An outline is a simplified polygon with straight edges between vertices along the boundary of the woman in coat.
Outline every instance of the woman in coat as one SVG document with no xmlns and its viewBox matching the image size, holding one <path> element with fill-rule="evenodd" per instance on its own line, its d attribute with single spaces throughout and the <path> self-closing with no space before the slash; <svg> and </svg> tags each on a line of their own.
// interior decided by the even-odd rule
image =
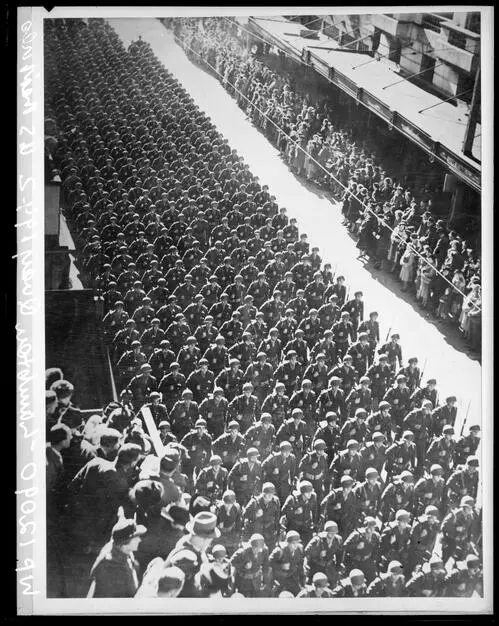
<svg viewBox="0 0 499 626">
<path fill-rule="evenodd" d="M 413 275 L 416 259 L 416 255 L 412 243 L 408 243 L 400 261 L 401 269 L 399 276 L 403 284 L 402 291 L 407 291 L 409 284 L 413 279 Z"/>
</svg>

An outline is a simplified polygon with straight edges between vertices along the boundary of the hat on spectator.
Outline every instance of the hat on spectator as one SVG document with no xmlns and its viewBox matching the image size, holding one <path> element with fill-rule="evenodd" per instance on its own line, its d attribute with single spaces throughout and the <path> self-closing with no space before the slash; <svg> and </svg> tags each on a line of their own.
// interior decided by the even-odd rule
<svg viewBox="0 0 499 626">
<path fill-rule="evenodd" d="M 217 517 L 212 513 L 207 511 L 203 511 L 196 514 L 193 519 L 186 524 L 186 530 L 191 534 L 205 538 L 216 538 L 220 536 L 220 532 L 217 526 Z"/>
<path fill-rule="evenodd" d="M 114 544 L 123 544 L 134 537 L 142 536 L 147 532 L 147 528 L 142 525 L 137 525 L 133 519 L 120 518 L 113 527 L 111 533 L 111 537 Z"/>
</svg>

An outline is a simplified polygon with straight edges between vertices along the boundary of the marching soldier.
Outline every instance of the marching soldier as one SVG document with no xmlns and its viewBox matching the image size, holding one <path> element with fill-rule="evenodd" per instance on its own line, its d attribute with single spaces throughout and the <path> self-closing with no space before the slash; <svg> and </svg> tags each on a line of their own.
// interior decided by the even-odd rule
<svg viewBox="0 0 499 626">
<path fill-rule="evenodd" d="M 263 484 L 261 495 L 253 496 L 243 510 L 243 537 L 248 538 L 256 532 L 260 533 L 267 544 L 272 550 L 278 540 L 280 532 L 280 512 L 281 508 L 279 499 L 275 494 L 275 488 L 272 483 L 267 482 Z"/>
<path fill-rule="evenodd" d="M 268 592 L 270 584 L 269 550 L 265 544 L 264 537 L 260 534 L 256 533 L 251 536 L 248 544 L 244 545 L 235 552 L 231 557 L 230 562 L 234 572 L 234 589 L 245 597 L 265 597 Z"/>
<path fill-rule="evenodd" d="M 353 491 L 357 501 L 357 514 L 358 522 L 363 523 L 367 517 L 376 517 L 379 513 L 380 506 L 383 489 L 378 471 L 372 467 L 368 467 L 365 473 L 365 480 L 356 484 Z"/>
<path fill-rule="evenodd" d="M 363 445 L 360 452 L 361 458 L 361 467 L 358 473 L 358 479 L 361 480 L 365 477 L 366 468 L 374 468 L 380 475 L 386 463 L 386 454 L 385 435 L 380 432 L 375 432 L 373 435 L 372 440 Z"/>
<path fill-rule="evenodd" d="M 364 572 L 358 569 L 351 570 L 348 578 L 341 580 L 339 585 L 333 590 L 333 597 L 365 597 L 367 593 L 367 587 Z"/>
<path fill-rule="evenodd" d="M 325 442 L 328 466 L 331 464 L 339 446 L 340 438 L 340 430 L 337 424 L 338 420 L 337 414 L 333 412 L 328 412 L 325 417 L 324 421 L 320 422 L 314 437 L 313 444 L 319 440 Z"/>
<path fill-rule="evenodd" d="M 240 430 L 243 435 L 249 427 L 259 420 L 261 412 L 260 405 L 257 396 L 252 394 L 253 386 L 250 382 L 242 384 L 243 393 L 238 395 L 230 402 L 228 407 L 229 417 L 236 420 L 240 425 Z"/>
<path fill-rule="evenodd" d="M 256 448 L 250 447 L 246 453 L 246 458 L 242 457 L 234 464 L 229 473 L 228 478 L 228 485 L 229 489 L 233 490 L 239 503 L 244 507 L 251 498 L 259 492 L 262 479 L 262 469 L 260 461 L 258 459 L 259 453 Z"/>
<path fill-rule="evenodd" d="M 463 437 L 460 437 L 456 442 L 454 454 L 454 461 L 455 467 L 465 464 L 469 456 L 475 455 L 480 441 L 480 437 L 478 434 L 480 431 L 480 425 L 472 425 L 469 429 L 469 434 Z"/>
<path fill-rule="evenodd" d="M 295 491 L 288 495 L 282 507 L 280 523 L 283 531 L 293 530 L 298 532 L 302 540 L 306 544 L 310 540 L 317 525 L 317 496 L 313 489 L 312 484 L 308 481 L 301 481 L 298 485 L 298 490 Z"/>
<path fill-rule="evenodd" d="M 377 529 L 377 523 L 375 518 L 369 516 L 365 518 L 363 526 L 359 527 L 355 530 L 346 538 L 343 546 L 345 554 L 345 566 L 356 568 L 362 571 L 369 583 L 377 576 L 381 537 Z"/>
<path fill-rule="evenodd" d="M 470 496 L 465 496 L 461 499 L 459 507 L 452 510 L 447 514 L 443 521 L 441 526 L 442 538 L 442 558 L 446 566 L 451 556 L 455 562 L 465 558 L 465 554 L 477 554 L 476 542 L 479 532 L 480 523 L 477 511 L 475 509 L 475 500 Z"/>
<path fill-rule="evenodd" d="M 230 470 L 242 454 L 244 449 L 244 439 L 240 432 L 240 426 L 238 422 L 233 420 L 228 423 L 228 432 L 221 435 L 213 442 L 213 449 L 215 453 L 221 457 L 225 468 Z"/>
<path fill-rule="evenodd" d="M 371 364 L 367 371 L 367 375 L 371 382 L 371 390 L 373 406 L 374 409 L 378 408 L 378 404 L 385 396 L 391 384 L 392 376 L 392 372 L 388 363 L 388 359 L 387 355 L 379 355 L 378 362 L 375 364 Z"/>
<path fill-rule="evenodd" d="M 386 465 L 387 479 L 399 474 L 406 469 L 412 473 L 415 469 L 416 463 L 416 447 L 414 443 L 414 434 L 410 431 L 405 431 L 399 441 L 392 444 L 386 451 L 387 460 Z"/>
<path fill-rule="evenodd" d="M 358 441 L 354 439 L 348 441 L 345 449 L 338 452 L 333 459 L 329 469 L 330 475 L 332 480 L 332 484 L 336 487 L 340 485 L 342 477 L 346 475 L 350 476 L 354 482 L 356 479 L 361 468 L 362 462 L 359 451 L 360 445 Z"/>
<path fill-rule="evenodd" d="M 215 504 L 222 496 L 226 489 L 228 472 L 222 465 L 222 458 L 215 454 L 209 459 L 209 464 L 200 471 L 195 478 L 194 487 L 194 494 L 192 500 L 194 502 L 197 496 L 201 496 L 209 501 L 210 504 Z"/>
<path fill-rule="evenodd" d="M 389 563 L 386 572 L 379 575 L 369 584 L 366 594 L 369 597 L 402 597 L 406 595 L 406 583 L 402 565 L 399 561 L 395 560 Z"/>
<path fill-rule="evenodd" d="M 432 414 L 430 433 L 432 438 L 440 436 L 445 425 L 450 425 L 454 428 L 457 414 L 457 408 L 455 404 L 457 400 L 455 396 L 448 396 L 445 401 L 444 405 L 434 408 Z"/>
<path fill-rule="evenodd" d="M 296 458 L 292 451 L 292 444 L 287 441 L 282 441 L 279 445 L 279 451 L 271 454 L 264 460 L 262 465 L 264 480 L 271 482 L 275 485 L 276 491 L 280 501 L 284 502 L 287 497 L 291 492 L 296 471 Z"/>
<path fill-rule="evenodd" d="M 445 486 L 445 482 L 442 477 L 443 471 L 442 467 L 438 464 L 433 464 L 430 468 L 429 475 L 421 477 L 415 484 L 415 496 L 416 500 L 415 507 L 415 514 L 422 514 L 428 505 L 437 506 L 438 510 L 442 510 Z"/>
<path fill-rule="evenodd" d="M 254 423 L 246 432 L 244 436 L 244 442 L 246 447 L 255 449 L 258 451 L 260 458 L 266 459 L 272 451 L 275 438 L 275 428 L 272 422 L 272 416 L 267 412 L 262 413 L 260 421 Z"/>
<path fill-rule="evenodd" d="M 269 563 L 272 570 L 273 585 L 272 586 L 272 595 L 275 597 L 286 590 L 296 596 L 303 587 L 305 582 L 304 563 L 303 546 L 300 540 L 300 534 L 294 530 L 289 530 L 286 534 L 285 542 L 282 542 L 274 548 L 269 557 Z"/>
<path fill-rule="evenodd" d="M 341 486 L 337 488 L 332 489 L 329 493 L 323 500 L 321 504 L 321 526 L 324 527 L 325 523 L 330 520 L 335 521 L 338 525 L 339 531 L 343 539 L 349 536 L 351 532 L 355 529 L 356 521 L 357 500 L 355 495 L 352 490 L 354 479 L 350 476 L 345 474 L 341 478 L 340 482 Z"/>
<path fill-rule="evenodd" d="M 201 403 L 199 407 L 199 414 L 206 421 L 208 431 L 215 440 L 224 433 L 228 410 L 228 403 L 226 399 L 223 395 L 223 389 L 219 387 L 215 387 L 211 396 L 205 398 Z"/>
<path fill-rule="evenodd" d="M 378 350 L 378 354 L 386 354 L 391 370 L 394 375 L 397 367 L 402 368 L 403 366 L 401 346 L 399 345 L 400 336 L 397 332 L 391 335 L 390 341 L 382 345 Z"/>
<path fill-rule="evenodd" d="M 383 521 L 392 521 L 396 513 L 399 509 L 403 509 L 411 513 L 414 509 L 415 500 L 414 483 L 414 478 L 412 473 L 405 469 L 398 477 L 387 485 L 381 496 L 381 515 Z"/>
<path fill-rule="evenodd" d="M 231 556 L 239 546 L 241 540 L 242 524 L 242 511 L 241 506 L 236 500 L 236 495 L 232 490 L 228 489 L 223 493 L 221 502 L 216 506 L 217 526 L 220 532 L 220 537 L 218 542 L 225 547 L 228 555 Z"/>
<path fill-rule="evenodd" d="M 289 397 L 285 393 L 285 387 L 284 383 L 278 382 L 275 385 L 274 390 L 265 400 L 262 406 L 262 411 L 271 415 L 273 424 L 275 428 L 279 428 L 282 423 L 287 419 L 289 412 Z"/>
<path fill-rule="evenodd" d="M 390 404 L 385 401 L 381 401 L 378 406 L 378 410 L 371 414 L 366 420 L 367 432 L 366 438 L 374 441 L 374 437 L 376 433 L 383 434 L 385 439 L 389 442 L 392 442 L 392 422 L 390 414 Z"/>
<path fill-rule="evenodd" d="M 445 595 L 445 582 L 446 572 L 441 558 L 435 555 L 428 560 L 429 569 L 427 572 L 423 567 L 417 572 L 413 574 L 406 584 L 407 595 L 411 597 L 441 597 Z"/>
<path fill-rule="evenodd" d="M 305 454 L 300 461 L 298 469 L 298 476 L 299 480 L 306 480 L 310 482 L 317 497 L 317 501 L 320 503 L 329 486 L 328 469 L 328 463 L 326 451 L 326 443 L 320 439 L 315 439 L 313 446 L 313 450 Z"/>
<path fill-rule="evenodd" d="M 479 461 L 476 456 L 468 456 L 465 466 L 458 466 L 453 472 L 446 482 L 446 503 L 449 508 L 457 506 L 459 501 L 465 496 L 469 496 L 473 498 L 477 498 L 479 477 L 478 471 Z"/>
<path fill-rule="evenodd" d="M 396 384 L 387 391 L 383 399 L 389 403 L 391 407 L 392 426 L 396 433 L 399 433 L 402 429 L 403 420 L 409 411 L 410 407 L 410 394 L 409 389 L 406 384 L 406 377 L 402 375 L 398 375 L 396 378 Z"/>
<path fill-rule="evenodd" d="M 410 543 L 410 513 L 402 509 L 396 512 L 394 521 L 389 522 L 384 528 L 381 537 L 380 551 L 381 555 L 380 564 L 385 566 L 393 560 L 398 560 L 402 565 L 406 572 L 408 568 L 408 564 Z"/>
<path fill-rule="evenodd" d="M 439 528 L 439 511 L 436 506 L 430 505 L 425 508 L 424 514 L 415 519 L 411 532 L 410 554 L 409 558 L 408 571 L 413 572 L 417 566 L 422 567 L 423 563 L 427 562 L 433 553 Z"/>
<path fill-rule="evenodd" d="M 338 532 L 338 526 L 335 521 L 331 520 L 324 523 L 324 530 L 313 537 L 306 545 L 304 553 L 305 557 L 304 569 L 308 580 L 313 581 L 316 574 L 320 572 L 325 575 L 330 586 L 334 587 L 338 582 L 343 569 L 342 556 L 343 558 L 343 542 Z"/>
</svg>

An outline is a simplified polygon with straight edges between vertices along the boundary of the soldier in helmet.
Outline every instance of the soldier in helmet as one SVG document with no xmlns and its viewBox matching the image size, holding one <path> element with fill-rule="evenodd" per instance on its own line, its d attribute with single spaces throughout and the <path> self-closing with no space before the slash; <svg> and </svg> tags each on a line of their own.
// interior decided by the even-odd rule
<svg viewBox="0 0 499 626">
<path fill-rule="evenodd" d="M 257 448 L 251 447 L 246 452 L 245 457 L 241 457 L 233 466 L 230 471 L 228 477 L 228 483 L 229 489 L 233 490 L 239 503 L 243 506 L 247 504 L 251 497 L 259 493 L 262 480 L 262 470 L 260 461 L 258 460 L 259 452 Z"/>
<path fill-rule="evenodd" d="M 424 514 L 415 519 L 411 530 L 410 551 L 408 567 L 408 571 L 413 572 L 417 566 L 421 567 L 430 558 L 435 548 L 436 540 L 440 525 L 439 520 L 440 513 L 438 508 L 434 505 L 430 505 L 425 508 Z"/>
<path fill-rule="evenodd" d="M 317 496 L 313 489 L 312 484 L 308 481 L 301 481 L 298 485 L 298 489 L 289 494 L 284 503 L 281 510 L 281 519 L 280 521 L 282 530 L 295 530 L 300 534 L 301 538 L 305 544 L 310 540 L 317 525 Z"/>
<path fill-rule="evenodd" d="M 305 547 L 305 572 L 309 581 L 313 581 L 313 578 L 317 572 L 324 572 L 331 587 L 335 587 L 339 581 L 340 575 L 343 569 L 342 559 L 343 553 L 343 542 L 338 531 L 338 526 L 335 521 L 332 520 L 325 522 L 323 531 L 313 536 Z"/>
<path fill-rule="evenodd" d="M 249 542 L 245 544 L 233 554 L 230 561 L 234 572 L 234 589 L 240 593 L 245 597 L 265 597 L 268 593 L 270 585 L 271 575 L 269 563 L 269 552 L 262 534 L 256 533 L 250 537 Z"/>
<path fill-rule="evenodd" d="M 389 521 L 393 520 L 397 510 L 402 509 L 412 512 L 414 509 L 415 500 L 414 487 L 414 478 L 413 473 L 408 470 L 403 470 L 400 475 L 388 483 L 381 496 L 381 513 L 383 521 Z"/>
<path fill-rule="evenodd" d="M 397 560 L 402 564 L 404 571 L 408 572 L 408 567 L 410 544 L 410 524 L 411 516 L 408 511 L 401 509 L 396 512 L 394 521 L 388 522 L 384 528 L 381 537 L 380 551 L 381 555 L 381 565 L 388 564 L 393 560 Z"/>
<path fill-rule="evenodd" d="M 415 515 L 422 514 L 428 505 L 436 506 L 440 510 L 442 509 L 444 496 L 445 484 L 443 477 L 443 468 L 438 464 L 432 464 L 430 468 L 429 474 L 421 477 L 415 484 Z"/>
<path fill-rule="evenodd" d="M 243 510 L 243 538 L 249 538 L 253 533 L 257 532 L 261 533 L 270 549 L 273 549 L 279 537 L 280 531 L 280 516 L 281 507 L 274 485 L 269 482 L 265 482 L 262 487 L 262 494 L 253 496 Z"/>
<path fill-rule="evenodd" d="M 368 586 L 366 594 L 369 597 L 401 597 L 406 596 L 406 583 L 402 565 L 398 560 L 393 560 L 388 565 L 386 573 L 379 574 Z"/>
<path fill-rule="evenodd" d="M 456 442 L 454 454 L 454 463 L 455 467 L 465 464 L 469 456 L 473 456 L 475 455 L 480 442 L 480 425 L 473 425 L 469 427 L 469 434 L 465 436 L 461 436 Z"/>
<path fill-rule="evenodd" d="M 293 448 L 291 443 L 287 441 L 282 441 L 279 445 L 279 451 L 271 454 L 264 461 L 262 465 L 264 480 L 271 482 L 275 485 L 277 495 L 283 503 L 287 497 L 291 492 L 294 478 L 296 474 L 296 457 L 292 452 Z"/>
<path fill-rule="evenodd" d="M 345 554 L 345 565 L 348 567 L 354 567 L 360 569 L 365 575 L 367 582 L 371 582 L 377 575 L 381 540 L 380 535 L 377 529 L 377 523 L 375 517 L 367 516 L 364 520 L 363 526 L 359 527 L 355 530 L 346 538 L 343 546 Z"/>
<path fill-rule="evenodd" d="M 477 553 L 476 542 L 478 538 L 480 526 L 480 522 L 478 514 L 475 508 L 475 500 L 470 496 L 464 496 L 460 501 L 459 507 L 452 509 L 445 517 L 441 525 L 442 539 L 442 557 L 445 565 L 451 557 L 456 561 L 461 560 L 467 553 Z"/>
<path fill-rule="evenodd" d="M 354 569 L 350 571 L 348 578 L 341 580 L 340 582 L 333 591 L 333 597 L 365 597 L 367 593 L 366 577 L 361 569 Z"/>
<path fill-rule="evenodd" d="M 433 555 L 427 563 L 428 570 L 424 566 L 412 575 L 412 577 L 407 581 L 406 586 L 407 595 L 411 597 L 441 597 L 445 595 L 445 583 L 446 571 L 442 560 L 439 556 Z"/>
<path fill-rule="evenodd" d="M 300 533 L 295 530 L 289 530 L 286 534 L 284 542 L 280 542 L 272 551 L 269 558 L 269 563 L 272 570 L 272 594 L 274 597 L 283 591 L 288 591 L 295 596 L 299 593 L 305 583 L 305 579 L 303 545 L 301 542 Z"/>
</svg>

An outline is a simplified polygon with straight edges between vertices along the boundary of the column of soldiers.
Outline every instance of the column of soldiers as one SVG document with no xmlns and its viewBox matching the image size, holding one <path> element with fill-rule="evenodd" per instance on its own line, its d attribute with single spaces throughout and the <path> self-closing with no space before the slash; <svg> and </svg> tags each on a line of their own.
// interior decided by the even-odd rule
<svg viewBox="0 0 499 626">
<path fill-rule="evenodd" d="M 397 332 L 381 341 L 377 311 L 365 316 L 362 291 L 350 295 L 343 276 L 335 275 L 285 212 L 179 84 L 160 64 L 145 41 L 134 42 L 127 53 L 109 26 L 97 21 L 79 28 L 49 27 L 48 89 L 61 134 L 55 156 L 62 173 L 65 214 L 80 248 L 78 262 L 87 283 L 95 289 L 103 309 L 103 329 L 121 394 L 108 423 L 132 441 L 146 442 L 141 477 L 156 476 L 147 469 L 152 437 L 143 422 L 142 407 L 149 408 L 166 452 L 159 462 L 163 482 L 183 493 L 194 518 L 209 513 L 216 516 L 217 543 L 207 551 L 211 560 L 226 559 L 231 581 L 224 591 L 251 597 L 290 594 L 303 597 L 412 596 L 470 595 L 481 590 L 481 515 L 477 509 L 479 425 L 456 438 L 456 397 L 439 398 L 436 379 L 425 380 L 415 356 L 405 361 Z M 62 51 L 71 57 L 71 73 L 56 62 Z M 195 586 L 185 585 L 183 595 L 194 593 Z"/>
</svg>

